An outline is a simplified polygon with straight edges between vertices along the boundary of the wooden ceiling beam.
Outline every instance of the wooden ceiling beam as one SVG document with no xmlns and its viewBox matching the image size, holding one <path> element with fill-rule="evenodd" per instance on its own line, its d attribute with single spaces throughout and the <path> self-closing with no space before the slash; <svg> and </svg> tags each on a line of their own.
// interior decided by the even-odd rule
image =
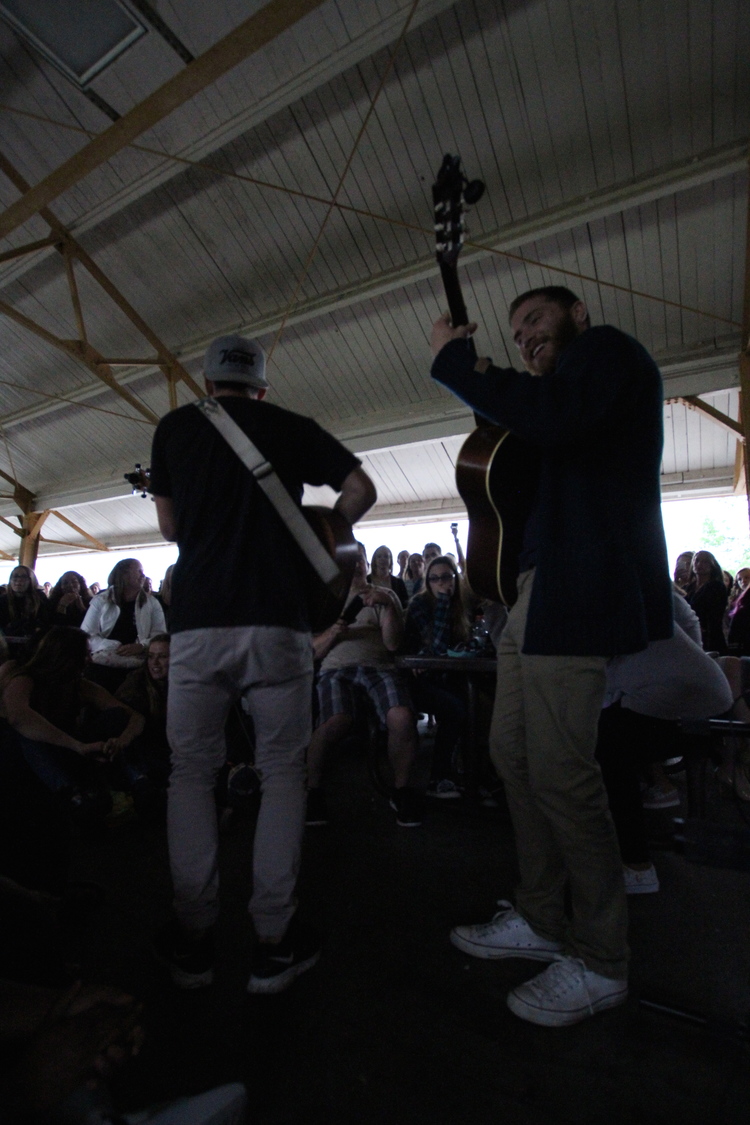
<svg viewBox="0 0 750 1125">
<path fill-rule="evenodd" d="M 0 470 L 0 477 L 9 483 L 13 486 L 13 498 L 22 512 L 26 513 L 34 509 L 36 498 L 33 493 L 18 482 L 15 478 Z"/>
<path fill-rule="evenodd" d="M 701 413 L 720 426 L 727 430 L 730 434 L 741 442 L 745 442 L 745 434 L 741 422 L 735 420 L 696 396 L 681 396 L 666 399 L 665 404 L 679 403 L 694 411 Z"/>
<path fill-rule="evenodd" d="M 85 538 L 99 550 L 104 551 L 108 551 L 109 547 L 80 527 L 58 510 L 53 509 L 51 514 L 65 523 Z"/>
<path fill-rule="evenodd" d="M 176 376 L 184 381 L 198 397 L 202 397 L 204 392 L 173 354 L 124 296 L 53 213 L 44 207 L 39 214 L 50 227 L 54 235 L 53 242 L 65 258 L 70 281 L 70 256 L 74 255 L 80 263 L 157 352 L 161 362 L 174 371 Z M 0 169 L 20 191 L 28 191 L 30 186 L 8 159 L 0 152 Z"/>
<path fill-rule="evenodd" d="M 53 245 L 57 241 L 56 236 L 51 235 L 46 238 L 38 240 L 34 242 L 25 244 L 14 249 L 0 253 L 0 263 L 7 261 L 16 259 Z"/>
<path fill-rule="evenodd" d="M 83 363 L 99 379 L 150 422 L 156 424 L 159 418 L 128 391 L 117 383 L 111 370 L 98 352 L 89 344 L 76 340 L 67 340 L 61 339 L 24 315 L 20 313 L 5 302 L 0 301 L 0 312 L 52 346 L 64 352 Z"/>
<path fill-rule="evenodd" d="M 88 341 L 78 287 L 76 282 L 73 262 L 72 251 L 66 246 L 63 251 L 67 279 L 79 336 L 79 340 L 85 345 Z"/>
<path fill-rule="evenodd" d="M 320 6 L 324 0 L 272 0 L 212 47 L 166 82 L 22 196 L 0 216 L 0 237 L 5 237 L 94 170 L 110 159 L 143 133 L 147 131 L 236 66 Z"/>
<path fill-rule="evenodd" d="M 0 522 L 6 525 L 19 537 L 23 537 L 23 532 L 21 528 L 16 526 L 4 517 L 0 516 Z"/>
</svg>

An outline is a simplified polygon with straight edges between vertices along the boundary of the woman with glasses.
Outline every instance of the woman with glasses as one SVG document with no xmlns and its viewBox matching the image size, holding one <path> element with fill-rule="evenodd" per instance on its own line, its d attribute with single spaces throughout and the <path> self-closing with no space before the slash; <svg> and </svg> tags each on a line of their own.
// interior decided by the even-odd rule
<svg viewBox="0 0 750 1125">
<path fill-rule="evenodd" d="M 18 565 L 11 572 L 6 592 L 0 599 L 0 629 L 11 647 L 11 655 L 16 659 L 24 659 L 31 655 L 34 645 L 50 626 L 50 613 L 49 602 L 42 592 L 33 569 L 24 565 Z"/>
<path fill-rule="evenodd" d="M 440 656 L 468 639 L 470 629 L 462 598 L 456 565 L 449 557 L 439 556 L 431 561 L 426 569 L 424 591 L 412 598 L 407 609 L 404 647 L 407 652 Z M 460 798 L 454 760 L 456 747 L 466 721 L 466 708 L 460 684 L 452 673 L 421 671 L 414 674 L 412 692 L 416 709 L 434 715 L 437 723 L 430 783 L 427 790 L 427 796 L 443 799 Z"/>
</svg>

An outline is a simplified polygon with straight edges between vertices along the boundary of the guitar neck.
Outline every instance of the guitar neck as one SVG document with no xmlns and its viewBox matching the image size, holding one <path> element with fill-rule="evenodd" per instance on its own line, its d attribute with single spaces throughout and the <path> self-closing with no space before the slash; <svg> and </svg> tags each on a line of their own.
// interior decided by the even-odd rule
<svg viewBox="0 0 750 1125">
<path fill-rule="evenodd" d="M 468 316 L 459 281 L 457 269 L 455 264 L 447 264 L 441 261 L 440 266 L 441 275 L 447 299 L 452 325 L 456 327 L 468 324 Z"/>
</svg>

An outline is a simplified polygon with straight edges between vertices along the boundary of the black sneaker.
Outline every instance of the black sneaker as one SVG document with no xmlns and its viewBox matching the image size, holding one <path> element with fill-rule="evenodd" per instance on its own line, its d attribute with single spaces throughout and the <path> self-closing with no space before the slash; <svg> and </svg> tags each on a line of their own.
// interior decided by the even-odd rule
<svg viewBox="0 0 750 1125">
<path fill-rule="evenodd" d="M 422 824 L 421 810 L 422 806 L 421 794 L 415 789 L 405 786 L 393 790 L 392 796 L 389 803 L 396 813 L 396 823 L 402 827 L 416 827 Z"/>
<path fill-rule="evenodd" d="M 196 989 L 210 985 L 213 981 L 214 947 L 214 933 L 212 928 L 201 932 L 196 937 L 179 925 L 176 920 L 171 920 L 156 936 L 153 947 L 157 961 L 167 969 L 174 984 L 181 989 Z"/>
<path fill-rule="evenodd" d="M 290 923 L 284 938 L 277 944 L 259 942 L 255 948 L 251 964 L 251 973 L 246 990 L 252 994 L 277 994 L 288 988 L 297 977 L 315 965 L 320 957 L 320 940 L 316 932 L 298 921 L 295 914 Z"/>
<path fill-rule="evenodd" d="M 322 789 L 318 787 L 307 789 L 307 803 L 305 823 L 308 826 L 326 826 L 329 822 L 329 817 L 327 803 L 325 795 Z"/>
</svg>

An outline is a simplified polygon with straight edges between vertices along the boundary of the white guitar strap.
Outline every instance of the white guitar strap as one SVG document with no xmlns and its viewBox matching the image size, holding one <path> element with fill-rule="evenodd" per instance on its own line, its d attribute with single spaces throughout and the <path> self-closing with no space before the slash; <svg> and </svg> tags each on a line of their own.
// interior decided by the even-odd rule
<svg viewBox="0 0 750 1125">
<path fill-rule="evenodd" d="M 248 469 L 284 523 L 322 582 L 328 584 L 340 576 L 339 568 L 316 535 L 270 464 L 249 438 L 224 409 L 216 398 L 206 397 L 195 404 L 214 426 Z"/>
</svg>

